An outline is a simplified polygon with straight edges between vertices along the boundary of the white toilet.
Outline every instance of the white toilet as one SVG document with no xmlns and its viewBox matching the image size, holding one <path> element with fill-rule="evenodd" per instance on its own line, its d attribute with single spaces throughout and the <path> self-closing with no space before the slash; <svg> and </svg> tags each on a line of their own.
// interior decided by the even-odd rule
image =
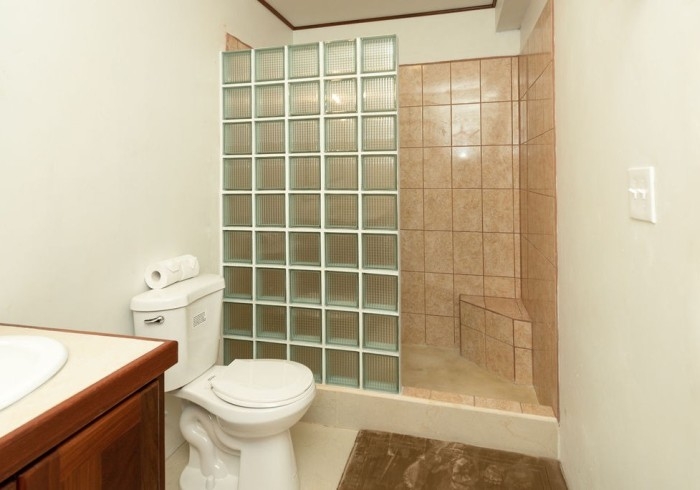
<svg viewBox="0 0 700 490">
<path fill-rule="evenodd" d="M 190 448 L 189 461 L 180 478 L 180 489 L 295 490 L 300 486 L 289 429 L 304 415 L 315 396 L 315 382 L 311 370 L 299 363 L 283 360 L 236 360 L 227 366 L 215 366 L 219 349 L 224 281 L 220 276 L 211 274 L 198 276 L 160 289 L 154 289 L 135 296 L 131 302 L 136 336 L 178 341 L 178 363 L 165 372 L 165 391 L 182 399 L 184 405 L 179 427 Z"/>
</svg>

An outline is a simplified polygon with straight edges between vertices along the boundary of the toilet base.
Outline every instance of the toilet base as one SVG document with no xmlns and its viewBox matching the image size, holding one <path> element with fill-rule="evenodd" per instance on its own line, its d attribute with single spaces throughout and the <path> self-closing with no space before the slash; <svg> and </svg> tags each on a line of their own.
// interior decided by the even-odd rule
<svg viewBox="0 0 700 490">
<path fill-rule="evenodd" d="M 239 438 L 224 432 L 211 414 L 192 404 L 186 404 L 183 413 L 183 418 L 196 419 L 195 429 L 190 424 L 190 431 L 182 431 L 189 445 L 189 460 L 180 477 L 180 490 L 259 490 L 263 489 L 286 490 L 299 490 L 300 486 L 290 431 L 286 430 L 274 435 L 258 438 Z"/>
</svg>

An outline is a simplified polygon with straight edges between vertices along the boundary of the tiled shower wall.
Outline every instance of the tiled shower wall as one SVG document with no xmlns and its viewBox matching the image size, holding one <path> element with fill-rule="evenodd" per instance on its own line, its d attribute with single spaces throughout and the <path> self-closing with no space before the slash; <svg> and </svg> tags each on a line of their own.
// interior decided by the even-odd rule
<svg viewBox="0 0 700 490">
<path fill-rule="evenodd" d="M 518 119 L 518 57 L 495 58 L 400 66 L 399 73 L 400 156 L 402 321 L 403 343 L 450 347 L 459 346 L 459 294 L 515 298 L 520 296 L 519 174 Z"/>
<path fill-rule="evenodd" d="M 558 415 L 557 314 L 556 298 L 557 284 L 555 152 L 552 5 L 550 0 L 546 5 L 532 33 L 524 44 L 520 61 L 520 175 L 521 189 L 520 193 L 522 278 L 522 299 L 532 320 L 533 366 L 533 382 L 540 404 L 549 405 Z"/>
</svg>

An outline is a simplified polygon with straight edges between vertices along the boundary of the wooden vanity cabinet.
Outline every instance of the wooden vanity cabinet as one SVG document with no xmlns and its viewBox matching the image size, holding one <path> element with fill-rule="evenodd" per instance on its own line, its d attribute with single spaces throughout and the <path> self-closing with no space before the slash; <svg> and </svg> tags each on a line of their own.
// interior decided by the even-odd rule
<svg viewBox="0 0 700 490">
<path fill-rule="evenodd" d="M 159 440 L 162 436 L 159 426 L 159 401 L 158 382 L 154 382 L 136 393 L 78 433 L 73 436 L 26 469 L 17 476 L 17 490 L 50 490 L 69 489 L 102 490 L 148 490 L 164 488 L 162 461 Z"/>
</svg>

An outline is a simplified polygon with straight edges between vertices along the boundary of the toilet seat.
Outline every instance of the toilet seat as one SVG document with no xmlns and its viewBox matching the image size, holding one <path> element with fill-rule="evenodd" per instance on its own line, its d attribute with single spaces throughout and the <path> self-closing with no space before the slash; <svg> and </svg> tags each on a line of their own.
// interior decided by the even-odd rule
<svg viewBox="0 0 700 490">
<path fill-rule="evenodd" d="M 209 380 L 212 391 L 219 399 L 231 404 L 247 408 L 267 408 L 278 407 L 291 404 L 305 396 L 307 392 L 314 384 L 314 377 L 310 369 L 301 364 L 285 360 L 269 359 L 260 359 L 252 360 L 238 359 L 222 369 Z"/>
</svg>

